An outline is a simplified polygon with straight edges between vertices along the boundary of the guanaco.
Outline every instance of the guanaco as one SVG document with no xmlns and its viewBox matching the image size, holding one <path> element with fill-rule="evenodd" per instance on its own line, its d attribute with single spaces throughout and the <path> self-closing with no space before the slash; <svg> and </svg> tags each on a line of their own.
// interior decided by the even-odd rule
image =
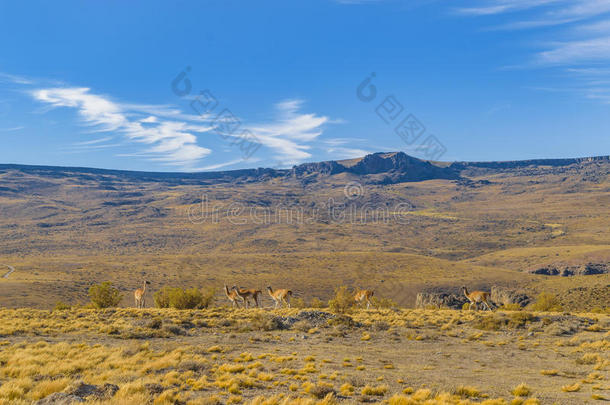
<svg viewBox="0 0 610 405">
<path fill-rule="evenodd" d="M 139 288 L 134 291 L 134 295 L 136 308 L 144 308 L 145 306 L 145 301 L 146 285 L 150 284 L 150 282 L 145 280 L 143 283 L 143 287 Z"/>
<path fill-rule="evenodd" d="M 473 304 L 478 310 L 478 303 L 482 303 L 486 306 L 488 310 L 492 311 L 489 303 L 489 299 L 490 295 L 488 292 L 478 291 L 474 291 L 470 293 L 468 292 L 467 288 L 463 285 L 462 290 L 464 294 L 470 303 L 469 310 L 471 310 Z"/>
<path fill-rule="evenodd" d="M 354 297 L 355 302 L 358 304 L 365 302 L 367 303 L 367 305 L 366 309 L 368 310 L 371 304 L 371 299 L 375 293 L 371 290 L 357 290 Z"/>
<path fill-rule="evenodd" d="M 292 295 L 292 291 L 288 289 L 278 289 L 274 291 L 271 286 L 267 286 L 267 290 L 272 299 L 274 300 L 275 304 L 274 308 L 278 308 L 278 304 L 281 308 L 282 303 L 286 304 L 289 309 L 290 307 L 290 299 Z"/>
<path fill-rule="evenodd" d="M 232 307 L 238 307 L 239 309 L 239 303 L 240 299 L 243 303 L 243 300 L 236 291 L 232 290 L 229 290 L 229 289 L 225 283 L 224 287 L 227 298 L 231 301 L 232 305 Z"/>
<path fill-rule="evenodd" d="M 262 293 L 261 290 L 252 289 L 238 288 L 235 284 L 232 288 L 241 298 L 245 303 L 245 308 L 249 308 L 250 303 L 249 302 L 249 298 L 253 298 L 254 301 L 256 305 L 256 307 L 259 307 L 259 303 L 258 298 L 261 293 Z"/>
</svg>

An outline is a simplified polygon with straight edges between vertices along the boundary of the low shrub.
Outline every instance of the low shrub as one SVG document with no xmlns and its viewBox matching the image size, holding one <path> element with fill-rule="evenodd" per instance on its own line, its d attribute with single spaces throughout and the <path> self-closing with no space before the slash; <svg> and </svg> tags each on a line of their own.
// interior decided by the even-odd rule
<svg viewBox="0 0 610 405">
<path fill-rule="evenodd" d="M 103 283 L 94 285 L 90 287 L 88 293 L 92 303 L 95 308 L 105 308 L 114 307 L 118 305 L 122 298 L 122 294 L 120 293 L 118 289 L 112 286 L 111 282 L 103 282 Z"/>
<path fill-rule="evenodd" d="M 535 302 L 530 305 L 529 308 L 534 311 L 547 312 L 558 312 L 562 311 L 562 307 L 560 301 L 555 295 L 546 293 L 540 293 Z"/>
<path fill-rule="evenodd" d="M 373 306 L 376 308 L 388 309 L 391 308 L 397 308 L 398 304 L 394 301 L 392 299 L 380 297 L 373 297 L 372 300 Z"/>
<path fill-rule="evenodd" d="M 520 397 L 526 397 L 528 396 L 532 393 L 532 389 L 525 384 L 521 383 L 512 390 L 512 394 L 515 396 Z"/>
<path fill-rule="evenodd" d="M 348 290 L 346 286 L 342 286 L 335 289 L 335 293 L 333 299 L 329 300 L 328 305 L 331 311 L 337 314 L 346 314 L 351 312 L 355 302 L 352 294 Z"/>
<path fill-rule="evenodd" d="M 200 290 L 196 288 L 184 289 L 176 287 L 164 287 L 154 294 L 155 305 L 159 308 L 190 309 L 195 309 L 208 308 L 213 302 L 215 293 L 214 289 L 210 288 L 204 291 Z"/>
<path fill-rule="evenodd" d="M 323 301 L 316 297 L 315 297 L 311 300 L 310 305 L 311 306 L 309 307 L 318 309 L 325 308 L 326 308 L 326 304 Z"/>
<path fill-rule="evenodd" d="M 61 301 L 57 301 L 54 307 L 53 311 L 59 311 L 70 310 L 71 308 L 71 306 Z"/>
<path fill-rule="evenodd" d="M 291 307 L 295 308 L 299 308 L 299 309 L 307 307 L 305 302 L 304 299 L 300 298 L 292 298 L 290 302 L 291 306 Z"/>
<path fill-rule="evenodd" d="M 258 330 L 267 331 L 278 330 L 284 328 L 278 317 L 271 315 L 263 313 L 257 313 L 252 316 L 250 321 L 250 325 L 253 330 Z"/>
</svg>

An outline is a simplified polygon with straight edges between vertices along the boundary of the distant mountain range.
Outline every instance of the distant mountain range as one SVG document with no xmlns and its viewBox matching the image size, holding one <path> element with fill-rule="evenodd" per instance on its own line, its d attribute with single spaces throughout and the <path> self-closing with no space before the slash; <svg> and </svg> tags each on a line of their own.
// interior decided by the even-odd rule
<svg viewBox="0 0 610 405">
<path fill-rule="evenodd" d="M 610 156 L 602 156 L 579 158 L 522 160 L 518 161 L 459 162 L 435 162 L 419 159 L 408 155 L 403 152 L 379 152 L 355 159 L 306 163 L 287 169 L 257 168 L 226 171 L 186 173 L 180 172 L 145 172 L 75 167 L 42 166 L 7 164 L 0 164 L 0 170 L 16 169 L 26 173 L 53 177 L 66 175 L 92 179 L 107 176 L 119 177 L 126 180 L 157 181 L 176 184 L 208 184 L 238 181 L 243 182 L 257 182 L 279 177 L 291 177 L 308 183 L 317 179 L 344 173 L 361 176 L 364 183 L 381 184 L 390 184 L 438 179 L 459 180 L 463 171 L 482 169 L 490 171 L 497 171 L 537 167 L 559 167 L 592 162 L 610 163 Z M 0 192 L 4 188 L 0 184 Z"/>
</svg>

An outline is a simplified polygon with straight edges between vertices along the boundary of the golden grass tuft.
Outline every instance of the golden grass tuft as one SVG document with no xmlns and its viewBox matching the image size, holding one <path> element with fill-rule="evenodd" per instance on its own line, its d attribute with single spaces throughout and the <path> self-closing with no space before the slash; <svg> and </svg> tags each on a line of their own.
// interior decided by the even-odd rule
<svg viewBox="0 0 610 405">
<path fill-rule="evenodd" d="M 521 383 L 513 389 L 511 393 L 515 396 L 520 397 L 526 397 L 530 395 L 533 392 L 531 388 L 526 385 L 525 383 Z"/>
</svg>

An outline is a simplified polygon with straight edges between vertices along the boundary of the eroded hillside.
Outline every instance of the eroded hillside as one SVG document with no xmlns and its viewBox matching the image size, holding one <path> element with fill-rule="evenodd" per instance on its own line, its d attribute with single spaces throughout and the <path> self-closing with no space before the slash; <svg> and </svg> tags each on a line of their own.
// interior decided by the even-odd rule
<svg viewBox="0 0 610 405">
<path fill-rule="evenodd" d="M 609 216 L 610 190 L 608 158 L 548 161 L 439 164 L 421 161 L 400 153 L 370 155 L 358 160 L 301 165 L 289 170 L 258 169 L 229 172 L 194 174 L 141 173 L 82 169 L 12 166 L 0 166 L 0 262 L 14 266 L 17 271 L 0 281 L 0 305 L 49 306 L 58 299 L 82 301 L 92 281 L 113 280 L 125 291 L 135 288 L 145 276 L 157 288 L 165 284 L 222 286 L 225 282 L 262 287 L 270 282 L 288 286 L 302 293 L 326 298 L 337 284 L 373 288 L 405 305 L 412 305 L 417 290 L 457 289 L 463 283 L 487 288 L 494 284 L 516 284 L 538 291 L 551 286 L 561 294 L 572 288 L 608 285 L 609 275 L 558 277 L 529 274 L 532 269 L 555 264 L 577 265 L 607 263 L 610 256 Z"/>
</svg>

